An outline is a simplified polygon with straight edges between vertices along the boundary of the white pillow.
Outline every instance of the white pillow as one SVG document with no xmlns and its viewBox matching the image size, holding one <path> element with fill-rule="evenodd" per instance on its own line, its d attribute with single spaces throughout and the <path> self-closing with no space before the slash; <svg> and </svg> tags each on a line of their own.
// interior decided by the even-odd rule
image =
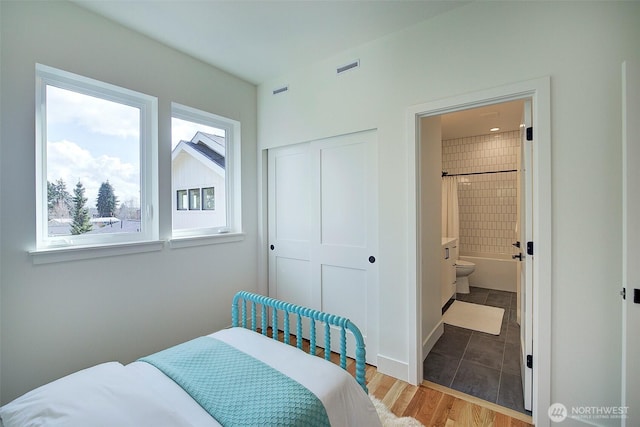
<svg viewBox="0 0 640 427">
<path fill-rule="evenodd" d="M 0 419 L 5 427 L 63 426 L 67 427 L 130 426 L 176 426 L 185 425 L 184 420 L 160 399 L 154 396 L 153 391 L 145 388 L 118 362 L 108 362 L 69 375 L 33 390 L 0 408 Z"/>
</svg>

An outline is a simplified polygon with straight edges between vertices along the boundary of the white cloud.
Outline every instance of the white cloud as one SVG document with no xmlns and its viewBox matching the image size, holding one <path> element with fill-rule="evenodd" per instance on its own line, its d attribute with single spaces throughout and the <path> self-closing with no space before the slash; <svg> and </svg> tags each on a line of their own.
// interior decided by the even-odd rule
<svg viewBox="0 0 640 427">
<path fill-rule="evenodd" d="M 73 124 L 84 128 L 91 132 L 110 136 L 138 138 L 140 129 L 140 110 L 137 108 L 106 100 L 51 86 L 47 86 L 47 123 L 52 124 Z"/>
<path fill-rule="evenodd" d="M 87 150 L 75 143 L 67 140 L 57 142 L 49 142 L 47 148 L 47 176 L 49 181 L 56 181 L 61 178 L 66 182 L 69 193 L 73 196 L 73 191 L 78 181 L 82 182 L 86 190 L 84 196 L 88 198 L 87 207 L 95 207 L 99 186 L 107 180 L 113 186 L 115 194 L 121 203 L 133 199 L 139 202 L 140 192 L 140 178 L 138 165 L 122 162 L 120 158 L 103 155 L 95 157 Z"/>
</svg>

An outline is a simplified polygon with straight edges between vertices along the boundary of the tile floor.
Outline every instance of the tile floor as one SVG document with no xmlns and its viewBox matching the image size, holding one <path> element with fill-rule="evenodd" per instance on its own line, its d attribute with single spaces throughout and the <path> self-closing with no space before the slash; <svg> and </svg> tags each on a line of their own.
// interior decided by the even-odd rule
<svg viewBox="0 0 640 427">
<path fill-rule="evenodd" d="M 520 328 L 516 321 L 516 293 L 474 287 L 470 287 L 470 294 L 457 294 L 457 299 L 461 301 L 505 308 L 500 335 L 492 335 L 445 324 L 443 334 L 424 361 L 424 379 L 466 393 L 490 402 L 530 415 L 524 408 L 520 372 Z"/>
</svg>

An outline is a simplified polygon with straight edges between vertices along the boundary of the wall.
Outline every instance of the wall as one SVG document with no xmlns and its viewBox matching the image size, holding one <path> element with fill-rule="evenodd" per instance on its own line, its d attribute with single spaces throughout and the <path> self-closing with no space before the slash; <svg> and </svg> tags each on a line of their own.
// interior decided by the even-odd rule
<svg viewBox="0 0 640 427">
<path fill-rule="evenodd" d="M 460 221 L 460 255 L 491 257 L 497 255 L 519 253 L 511 244 L 519 239 L 516 234 L 516 225 L 518 217 L 517 198 L 517 172 L 458 176 L 459 215 Z M 450 174 L 456 174 L 519 169 L 518 160 L 520 134 L 518 130 L 487 135 L 481 135 L 442 141 L 442 169 Z"/>
<path fill-rule="evenodd" d="M 0 257 L 0 380 L 2 376 L 2 328 L 2 291 L 1 293 L 2 285 L 2 265 L 1 254 Z M 2 39 L 2 31 L 0 31 L 0 99 L 2 94 L 2 57 L 1 53 Z M 0 172 L 0 224 L 2 223 L 2 175 Z M 1 146 L 3 127 L 1 119 L 0 122 L 0 166 L 2 163 L 2 150 Z M 0 225 L 0 242 L 2 242 L 2 226 Z M 2 7 L 0 7 L 0 24 L 2 21 Z M 0 119 L 2 116 L 2 102 L 0 102 Z M 1 385 L 0 387 L 0 403 L 1 401 Z"/>
<path fill-rule="evenodd" d="M 68 2 L 2 2 L 1 7 L 1 157 L 2 209 L 0 213 L 1 253 L 1 401 L 5 402 L 32 388 L 71 372 L 103 361 L 116 360 L 124 363 L 174 344 L 230 325 L 229 305 L 233 294 L 240 289 L 255 290 L 257 285 L 256 232 L 256 87 L 104 19 Z M 172 101 L 240 121 L 242 125 L 242 171 L 244 240 L 232 243 L 182 248 L 166 246 L 162 251 L 34 266 L 27 251 L 35 246 L 34 140 L 35 66 L 37 62 L 159 97 L 159 128 L 160 238 L 167 239 L 171 232 L 171 164 L 170 105 Z"/>
<path fill-rule="evenodd" d="M 475 2 L 395 34 L 345 51 L 326 60 L 280 76 L 258 87 L 259 148 L 273 147 L 371 128 L 378 129 L 379 142 L 380 300 L 380 353 L 401 362 L 408 360 L 409 337 L 404 333 L 408 320 L 407 299 L 415 284 L 408 281 L 407 256 L 409 221 L 415 221 L 415 215 L 408 211 L 408 161 L 415 161 L 406 141 L 407 110 L 409 106 L 544 76 L 551 77 L 552 268 L 551 341 L 551 401 L 572 405 L 614 405 L 620 402 L 620 301 L 619 297 L 621 244 L 621 64 L 624 59 L 639 58 L 640 2 L 586 2 L 577 7 L 569 2 Z M 358 57 L 362 67 L 336 77 L 335 67 Z M 276 97 L 270 92 L 285 82 L 291 90 Z"/>
<path fill-rule="evenodd" d="M 422 276 L 418 279 L 422 285 L 421 304 L 422 337 L 421 338 L 424 359 L 444 331 L 441 321 L 442 295 L 442 271 L 443 253 L 441 235 L 441 228 L 436 228 L 429 226 L 436 222 L 440 223 L 442 214 L 442 201 L 441 197 L 434 199 L 428 195 L 441 191 L 440 172 L 442 168 L 441 120 L 440 116 L 421 118 L 420 127 L 421 128 L 419 153 L 421 190 L 421 194 L 418 199 L 420 204 L 420 238 Z"/>
</svg>

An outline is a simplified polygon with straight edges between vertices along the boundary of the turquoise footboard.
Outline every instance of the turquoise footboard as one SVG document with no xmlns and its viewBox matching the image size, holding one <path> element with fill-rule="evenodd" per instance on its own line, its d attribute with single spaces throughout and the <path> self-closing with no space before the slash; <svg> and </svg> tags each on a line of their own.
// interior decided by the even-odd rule
<svg viewBox="0 0 640 427">
<path fill-rule="evenodd" d="M 302 350 L 303 324 L 303 318 L 310 319 L 309 336 L 310 345 L 309 353 L 314 356 L 316 352 L 316 330 L 315 321 L 324 326 L 324 339 L 326 348 L 331 349 L 331 326 L 338 328 L 340 332 L 340 366 L 345 370 L 347 357 L 346 342 L 346 334 L 348 330 L 355 339 L 355 346 L 356 380 L 367 394 L 368 392 L 365 379 L 365 363 L 366 351 L 363 337 L 358 327 L 346 318 L 285 302 L 272 298 L 244 291 L 240 291 L 234 296 L 232 306 L 232 326 L 237 327 L 239 326 L 257 331 L 258 309 L 260 309 L 262 335 L 267 335 L 269 315 L 268 311 L 271 311 L 271 325 L 278 325 L 279 313 L 282 312 L 284 342 L 289 345 L 289 337 L 291 333 L 289 315 L 293 314 L 297 318 L 295 329 L 297 347 Z M 277 340 L 277 327 L 272 329 L 272 337 Z M 330 360 L 330 351 L 325 351 L 325 359 Z M 250 309 L 247 308 L 247 302 L 250 303 Z M 250 326 L 248 326 L 248 316 L 250 320 Z"/>
</svg>

